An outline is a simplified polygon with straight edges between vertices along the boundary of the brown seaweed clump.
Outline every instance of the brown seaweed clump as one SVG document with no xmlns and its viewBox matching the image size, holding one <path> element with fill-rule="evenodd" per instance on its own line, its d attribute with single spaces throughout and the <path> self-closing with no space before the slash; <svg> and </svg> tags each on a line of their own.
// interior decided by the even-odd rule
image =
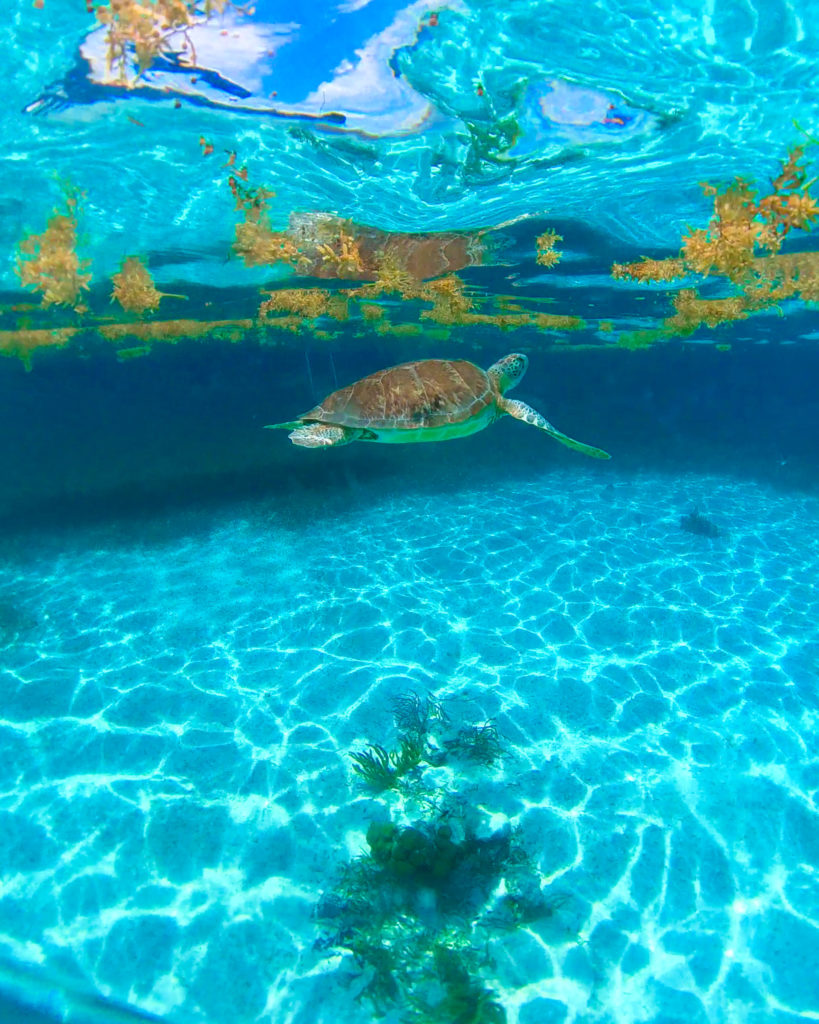
<svg viewBox="0 0 819 1024">
<path fill-rule="evenodd" d="M 281 262 L 294 265 L 298 262 L 298 251 L 285 233 L 273 231 L 270 225 L 269 216 L 265 213 L 258 213 L 237 224 L 235 230 L 234 250 L 248 267 L 272 265 Z"/>
<path fill-rule="evenodd" d="M 267 293 L 270 297 L 259 306 L 259 317 L 265 318 L 273 314 L 280 313 L 290 314 L 309 319 L 314 319 L 326 314 L 331 298 L 331 293 L 327 290 L 315 288 L 303 289 L 281 289 Z"/>
<path fill-rule="evenodd" d="M 695 289 L 684 289 L 674 296 L 673 303 L 676 312 L 674 316 L 663 321 L 665 333 L 672 335 L 689 334 L 702 325 L 713 328 L 724 322 L 746 319 L 754 307 L 742 296 L 734 296 L 716 299 L 701 299 Z"/>
<path fill-rule="evenodd" d="M 349 317 L 349 303 L 346 297 L 318 288 L 297 288 L 295 289 L 279 289 L 266 293 L 269 297 L 261 303 L 258 312 L 260 325 L 297 333 L 307 330 L 318 337 L 314 321 L 323 316 L 338 321 L 346 321 Z"/>
<path fill-rule="evenodd" d="M 325 214 L 291 215 L 287 233 L 292 242 L 296 245 L 300 257 L 295 267 L 301 274 L 326 279 L 351 279 L 358 280 L 366 277 L 356 226 L 352 221 Z"/>
<path fill-rule="evenodd" d="M 692 231 L 684 237 L 681 255 L 687 267 L 695 272 L 706 275 L 713 271 L 741 284 L 752 267 L 757 250 L 769 253 L 777 253 L 784 238 L 792 229 L 809 230 L 819 213 L 816 200 L 807 193 L 813 181 L 808 182 L 804 159 L 804 146 L 789 149 L 788 159 L 781 164 L 780 174 L 773 180 L 771 192 L 761 197 L 751 183 L 739 178 L 725 189 L 705 183 L 702 191 L 714 199 L 714 211 L 707 229 Z"/>
<path fill-rule="evenodd" d="M 432 309 L 424 311 L 421 315 L 438 323 L 445 324 L 454 324 L 467 322 L 466 318 L 473 305 L 473 301 L 466 293 L 466 286 L 463 280 L 455 274 L 451 274 L 445 277 L 429 282 L 423 286 L 420 292 L 420 298 L 432 302 Z"/>
<path fill-rule="evenodd" d="M 362 298 L 375 298 L 379 296 L 396 294 L 403 300 L 415 299 L 421 296 L 422 281 L 407 269 L 396 253 L 384 250 L 379 255 L 375 272 L 375 279 L 370 283 L 361 286 L 348 292 L 351 297 Z"/>
<path fill-rule="evenodd" d="M 113 290 L 112 301 L 117 301 L 125 311 L 139 314 L 157 309 L 164 294 L 157 290 L 150 272 L 139 257 L 131 256 L 123 260 L 120 271 L 112 277 Z"/>
<path fill-rule="evenodd" d="M 763 195 L 746 180 L 739 178 L 726 187 L 702 184 L 704 194 L 713 198 L 713 213 L 706 229 L 690 229 L 683 239 L 679 257 L 666 260 L 645 260 L 627 264 L 613 264 L 612 273 L 615 278 L 648 281 L 669 281 L 688 273 L 723 276 L 742 287 L 765 275 L 768 259 L 779 251 L 783 240 L 792 229 L 810 230 L 819 213 L 817 202 L 808 192 L 815 179 L 807 180 L 803 145 L 791 148 L 767 194 Z"/>
<path fill-rule="evenodd" d="M 296 244 L 286 232 L 274 231 L 270 222 L 269 201 L 276 194 L 263 186 L 252 187 L 244 183 L 243 167 L 238 174 L 229 176 L 229 184 L 235 200 L 237 209 L 242 211 L 244 219 L 236 224 L 233 248 L 247 266 L 266 266 L 283 262 L 294 267 L 298 265 L 300 254 Z"/>
<path fill-rule="evenodd" d="M 89 262 L 79 258 L 76 251 L 77 241 L 77 216 L 79 201 L 77 193 L 69 191 L 65 197 L 65 211 L 55 210 L 47 223 L 46 230 L 41 234 L 29 234 L 19 242 L 16 270 L 23 286 L 41 292 L 43 306 L 58 305 L 77 306 L 82 291 L 87 290 L 91 275 L 84 272 Z"/>
<path fill-rule="evenodd" d="M 539 313 L 532 316 L 531 322 L 535 326 L 543 330 L 579 330 L 586 327 L 586 321 L 579 317 L 570 315 Z"/>
<path fill-rule="evenodd" d="M 686 274 L 685 265 L 683 259 L 672 259 L 656 260 L 643 257 L 640 261 L 624 264 L 613 264 L 611 272 L 613 278 L 617 280 L 629 279 L 647 282 L 670 282 Z"/>
<path fill-rule="evenodd" d="M 537 237 L 536 242 L 537 251 L 536 260 L 537 264 L 549 268 L 553 267 L 559 262 L 561 255 L 556 249 L 557 242 L 562 241 L 562 237 L 552 230 L 548 230 Z"/>
<path fill-rule="evenodd" d="M 809 190 L 816 179 L 807 180 L 803 145 L 792 147 L 765 195 L 741 177 L 727 186 L 702 185 L 704 193 L 713 198 L 713 213 L 706 229 L 690 229 L 683 237 L 679 257 L 665 260 L 644 259 L 635 263 L 612 265 L 613 278 L 669 282 L 687 274 L 723 276 L 740 290 L 727 298 L 702 299 L 694 289 L 682 290 L 674 299 L 675 312 L 659 330 L 628 335 L 620 342 L 631 348 L 644 347 L 651 341 L 691 333 L 702 324 L 713 328 L 724 322 L 739 320 L 788 298 L 800 297 L 805 301 L 819 301 L 819 253 L 779 254 L 782 242 L 792 230 L 810 230 L 819 215 L 819 206 Z"/>
<path fill-rule="evenodd" d="M 191 319 L 180 319 L 160 321 L 119 323 L 100 325 L 97 329 L 100 336 L 109 341 L 117 342 L 129 338 L 135 338 L 147 343 L 160 342 L 173 343 L 185 339 L 208 338 L 212 337 L 225 339 L 231 342 L 239 342 L 254 325 L 254 321 L 248 318 L 210 321 Z"/>
<path fill-rule="evenodd" d="M 62 328 L 40 329 L 23 328 L 7 331 L 0 331 L 0 355 L 15 357 L 21 360 L 27 372 L 31 370 L 31 357 L 34 350 L 46 347 L 57 348 L 68 345 L 75 336 L 80 332 L 80 328 L 74 327 L 64 327 Z"/>
</svg>

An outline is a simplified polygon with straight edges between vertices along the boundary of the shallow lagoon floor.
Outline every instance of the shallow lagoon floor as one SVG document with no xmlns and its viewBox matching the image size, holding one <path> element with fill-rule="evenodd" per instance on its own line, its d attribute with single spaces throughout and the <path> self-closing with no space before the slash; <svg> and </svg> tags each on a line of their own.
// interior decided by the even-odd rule
<svg viewBox="0 0 819 1024">
<path fill-rule="evenodd" d="M 428 782 L 455 787 L 478 836 L 511 825 L 558 904 L 553 916 L 494 939 L 485 978 L 514 1021 L 789 1021 L 819 1013 L 819 774 L 815 566 L 819 557 L 819 500 L 715 476 L 622 476 L 583 464 L 446 495 L 384 493 L 363 484 L 322 515 L 313 498 L 284 505 L 269 500 L 7 541 L 0 590 L 3 636 L 1 931 L 6 952 L 175 1021 L 367 1021 L 372 1009 L 357 1000 L 354 961 L 312 948 L 320 932 L 313 910 L 343 864 L 364 851 L 368 821 L 404 813 L 399 800 L 366 794 L 351 770 L 350 750 L 395 742 L 390 701 L 402 692 L 431 693 L 465 721 L 494 721 L 506 751 L 501 763 L 452 778 L 428 768 Z M 697 507 L 721 530 L 715 539 L 684 531 L 679 519 Z"/>
</svg>

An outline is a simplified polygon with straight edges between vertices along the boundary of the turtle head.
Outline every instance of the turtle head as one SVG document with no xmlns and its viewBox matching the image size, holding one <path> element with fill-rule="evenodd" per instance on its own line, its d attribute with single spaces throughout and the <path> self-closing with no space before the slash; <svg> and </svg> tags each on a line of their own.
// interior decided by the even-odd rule
<svg viewBox="0 0 819 1024">
<path fill-rule="evenodd" d="M 497 386 L 498 391 L 502 394 L 516 386 L 524 375 L 528 367 L 528 359 L 526 355 L 519 353 L 511 353 L 491 366 L 487 373 Z"/>
</svg>

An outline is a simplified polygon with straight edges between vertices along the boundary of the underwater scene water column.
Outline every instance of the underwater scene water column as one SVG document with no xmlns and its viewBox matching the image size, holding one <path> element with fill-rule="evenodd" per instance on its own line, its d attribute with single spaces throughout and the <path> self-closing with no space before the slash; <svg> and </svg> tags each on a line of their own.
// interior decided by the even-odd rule
<svg viewBox="0 0 819 1024">
<path fill-rule="evenodd" d="M 741 5 L 543 0 L 333 0 L 322 5 L 262 0 L 8 0 L 0 205 L 0 641 L 0 1020 L 16 1024 L 262 1024 L 725 1024 L 787 1024 L 819 1017 L 819 596 L 819 415 L 816 55 L 819 4 L 753 0 Z"/>
</svg>

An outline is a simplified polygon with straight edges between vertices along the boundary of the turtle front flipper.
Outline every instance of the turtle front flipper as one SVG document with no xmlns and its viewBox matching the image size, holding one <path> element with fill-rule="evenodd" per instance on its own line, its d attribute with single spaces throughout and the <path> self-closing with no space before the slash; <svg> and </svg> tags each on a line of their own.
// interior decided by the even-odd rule
<svg viewBox="0 0 819 1024">
<path fill-rule="evenodd" d="M 602 459 L 610 459 L 611 455 L 603 450 L 572 439 L 555 428 L 539 413 L 531 408 L 522 401 L 500 398 L 497 403 L 500 410 L 509 415 L 530 424 L 544 431 L 558 441 L 566 446 L 593 458 Z"/>
</svg>

